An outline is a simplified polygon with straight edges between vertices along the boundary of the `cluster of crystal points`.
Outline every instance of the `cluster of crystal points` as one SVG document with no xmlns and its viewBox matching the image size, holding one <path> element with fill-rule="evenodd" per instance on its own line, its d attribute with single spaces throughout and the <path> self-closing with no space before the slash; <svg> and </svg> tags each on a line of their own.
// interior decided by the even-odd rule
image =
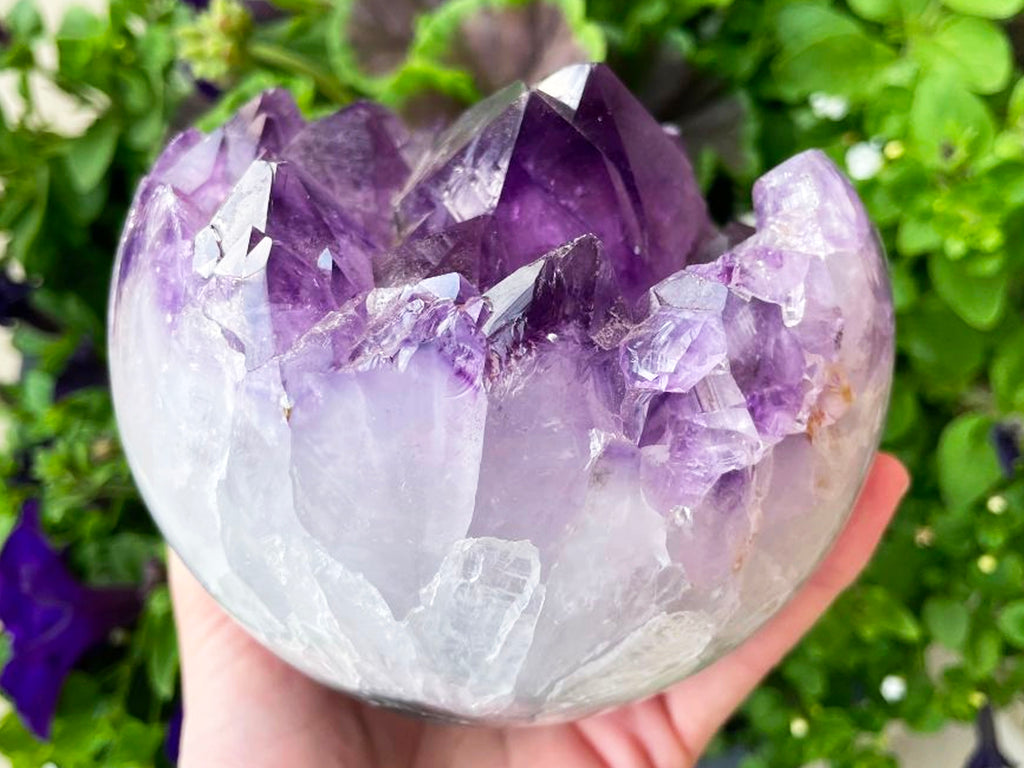
<svg viewBox="0 0 1024 768">
<path fill-rule="evenodd" d="M 603 66 L 572 66 L 531 90 L 513 85 L 474 108 L 434 142 L 408 134 L 394 115 L 373 104 L 358 104 L 307 124 L 284 92 L 268 92 L 211 135 L 190 130 L 173 140 L 139 190 L 116 267 L 110 326 L 115 403 L 128 455 L 146 500 L 172 544 L 215 596 L 264 643 L 304 672 L 365 698 L 466 719 L 519 720 L 574 716 L 652 692 L 704 665 L 740 641 L 781 605 L 826 549 L 850 509 L 878 437 L 891 374 L 893 324 L 885 267 L 872 229 L 853 190 L 822 153 L 803 153 L 765 175 L 754 188 L 757 229 L 713 227 L 682 148 Z"/>
</svg>

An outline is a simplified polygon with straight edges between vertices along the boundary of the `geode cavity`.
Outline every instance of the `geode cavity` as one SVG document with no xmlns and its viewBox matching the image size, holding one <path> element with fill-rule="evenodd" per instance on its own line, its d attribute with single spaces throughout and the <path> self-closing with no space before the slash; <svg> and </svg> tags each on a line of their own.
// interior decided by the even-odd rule
<svg viewBox="0 0 1024 768">
<path fill-rule="evenodd" d="M 893 319 L 884 261 L 863 207 L 843 175 L 818 151 L 799 155 L 765 175 L 754 188 L 755 229 L 713 227 L 682 148 L 603 66 L 573 66 L 531 90 L 514 85 L 475 107 L 435 141 L 407 132 L 393 114 L 371 103 L 307 124 L 283 92 L 268 92 L 210 135 L 189 130 L 172 141 L 138 191 L 116 266 L 110 322 L 112 380 L 124 445 L 143 495 L 167 537 L 208 589 L 262 642 L 306 673 L 360 696 L 467 719 L 525 720 L 574 716 L 655 691 L 705 664 L 747 636 L 782 604 L 822 555 L 848 514 L 878 438 L 891 375 Z"/>
</svg>

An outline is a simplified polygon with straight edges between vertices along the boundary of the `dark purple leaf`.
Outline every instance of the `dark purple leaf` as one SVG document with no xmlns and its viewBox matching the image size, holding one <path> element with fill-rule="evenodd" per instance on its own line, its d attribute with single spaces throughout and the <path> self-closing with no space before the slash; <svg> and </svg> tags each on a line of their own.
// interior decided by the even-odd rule
<svg viewBox="0 0 1024 768">
<path fill-rule="evenodd" d="M 490 93 L 518 80 L 532 85 L 568 64 L 587 62 L 588 53 L 579 45 L 562 11 L 556 7 L 540 1 L 528 4 L 498 8 L 483 8 L 464 22 L 459 36 L 452 42 L 451 59 L 453 64 L 470 72 L 482 94 Z"/>
<path fill-rule="evenodd" d="M 740 177 L 753 173 L 750 154 L 746 146 L 744 132 L 749 124 L 748 108 L 740 96 L 730 89 L 726 82 L 692 66 L 678 48 L 664 45 L 652 54 L 653 58 L 636 87 L 637 96 L 659 119 L 676 127 L 691 159 L 696 163 L 705 150 L 711 150 L 731 173 Z"/>
<path fill-rule="evenodd" d="M 419 15 L 440 5 L 441 0 L 355 0 L 349 15 L 347 29 L 342 32 L 347 36 L 360 66 L 367 72 L 374 75 L 384 74 L 394 69 L 403 61 L 413 37 L 415 20 Z"/>
<path fill-rule="evenodd" d="M 452 41 L 447 63 L 469 72 L 482 94 L 488 94 L 518 79 L 531 85 L 565 65 L 587 61 L 588 56 L 577 41 L 561 9 L 542 1 L 507 7 L 479 9 L 464 20 L 458 36 Z M 440 5 L 440 0 L 356 0 L 350 14 L 346 33 L 361 67 L 372 75 L 386 74 L 401 64 L 413 39 L 416 18 Z"/>
</svg>

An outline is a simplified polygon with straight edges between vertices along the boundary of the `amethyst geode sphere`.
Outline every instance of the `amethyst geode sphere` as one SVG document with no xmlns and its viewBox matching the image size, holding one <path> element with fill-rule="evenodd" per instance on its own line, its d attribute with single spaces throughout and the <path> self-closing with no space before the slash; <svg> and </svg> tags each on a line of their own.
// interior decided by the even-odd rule
<svg viewBox="0 0 1024 768">
<path fill-rule="evenodd" d="M 862 205 L 840 172 L 820 152 L 801 154 L 765 175 L 754 188 L 756 228 L 712 226 L 684 151 L 603 66 L 572 66 L 530 90 L 513 85 L 475 107 L 436 140 L 409 133 L 388 110 L 362 103 L 308 124 L 283 92 L 268 92 L 211 135 L 188 130 L 170 144 L 138 191 L 115 270 L 110 325 L 112 384 L 125 447 L 141 491 L 172 545 L 227 610 L 273 651 L 317 679 L 370 700 L 458 718 L 519 721 L 575 716 L 656 691 L 723 654 L 775 612 L 817 562 L 845 521 L 877 442 L 891 378 L 893 318 L 884 260 Z"/>
</svg>

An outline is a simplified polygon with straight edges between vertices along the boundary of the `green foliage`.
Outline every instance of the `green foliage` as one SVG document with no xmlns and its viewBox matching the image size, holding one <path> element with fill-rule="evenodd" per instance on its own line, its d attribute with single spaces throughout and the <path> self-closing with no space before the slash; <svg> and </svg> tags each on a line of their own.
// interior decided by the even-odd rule
<svg viewBox="0 0 1024 768">
<path fill-rule="evenodd" d="M 410 28 L 408 46 L 394 72 L 383 78 L 358 71 L 348 47 L 343 18 L 351 3 L 298 0 L 277 3 L 285 12 L 271 22 L 256 24 L 244 3 L 218 0 L 199 15 L 179 0 L 112 0 L 105 15 L 73 6 L 54 30 L 45 30 L 34 0 L 20 0 L 2 20 L 10 39 L 0 51 L 0 69 L 19 79 L 24 112 L 0 111 L 0 267 L 28 274 L 36 322 L 17 325 L 13 342 L 23 357 L 24 369 L 17 384 L 0 386 L 0 472 L 8 491 L 0 496 L 0 540 L 11 529 L 24 498 L 41 496 L 45 529 L 86 584 L 153 584 L 139 621 L 87 656 L 65 685 L 50 743 L 39 743 L 11 712 L 0 716 L 0 752 L 17 768 L 115 766 L 122 768 L 162 766 L 166 724 L 179 698 L 177 646 L 168 589 L 155 581 L 165 549 L 139 498 L 120 448 L 108 390 L 96 386 L 56 399 L 57 382 L 81 349 L 95 349 L 97 369 L 103 367 L 104 320 L 111 265 L 133 190 L 171 133 L 194 121 L 207 128 L 220 123 L 258 92 L 277 85 L 289 88 L 306 114 L 317 115 L 361 96 L 399 105 L 420 93 L 441 93 L 469 103 L 480 96 L 473 74 L 446 61 L 446 51 L 467 15 L 481 8 L 523 4 L 530 0 L 476 0 L 445 4 Z M 30 80 L 46 77 L 92 119 L 78 135 L 64 136 L 46 124 Z M 602 57 L 604 36 L 585 16 L 583 0 L 555 0 L 582 48 Z M 193 75 L 215 81 L 224 93 L 214 101 L 196 92 Z M 54 68 L 37 58 L 43 40 L 58 53 Z"/>
<path fill-rule="evenodd" d="M 771 61 L 772 84 L 777 93 L 789 100 L 804 98 L 815 92 L 827 92 L 845 95 L 853 98 L 869 96 L 880 88 L 882 74 L 895 57 L 894 52 L 879 40 L 869 35 L 864 27 L 855 18 L 817 2 L 794 2 L 781 5 L 775 21 L 779 52 Z"/>
<path fill-rule="evenodd" d="M 841 599 L 808 638 L 750 700 L 724 741 L 751 748 L 750 765 L 800 765 L 824 758 L 833 766 L 889 765 L 883 731 L 894 718 L 922 731 L 938 728 L 948 719 L 970 719 L 983 701 L 1007 702 L 1024 680 L 1024 604 L 1020 603 L 1024 544 L 1024 477 L 1003 477 L 989 435 L 995 422 L 1024 419 L 1024 251 L 1020 247 L 1024 206 L 1024 80 L 1002 20 L 1020 11 L 1024 3 L 921 0 L 773 0 L 735 0 L 719 10 L 680 19 L 678 29 L 650 29 L 633 41 L 610 34 L 612 61 L 641 88 L 650 50 L 684 35 L 690 62 L 726 79 L 751 104 L 758 169 L 772 166 L 802 148 L 821 147 L 840 162 L 854 143 L 870 141 L 882 148 L 884 163 L 876 175 L 858 184 L 889 253 L 898 325 L 898 360 L 885 444 L 910 466 L 915 479 L 911 494 L 865 577 Z M 837 119 L 814 112 L 815 95 L 841 96 L 847 107 Z M 926 651 L 936 644 L 954 652 L 952 665 L 939 672 L 925 665 Z M 881 697 L 881 681 L 892 674 L 906 680 L 906 697 L 889 703 Z M 707 179 L 724 176 L 743 189 L 753 181 L 722 161 Z M 653 0 L 632 4 L 629 19 L 662 5 Z"/>
<path fill-rule="evenodd" d="M 1000 19 L 1009 18 L 1024 9 L 1024 3 L 1019 0 L 943 0 L 945 5 L 954 11 L 984 17 Z"/>
<path fill-rule="evenodd" d="M 945 427 L 940 438 L 936 456 L 939 488 L 943 499 L 951 511 L 968 510 L 992 488 L 1001 478 L 1001 472 L 989 436 L 993 424 L 991 419 L 982 415 L 972 413 L 959 416 Z"/>
<path fill-rule="evenodd" d="M 911 493 L 869 570 L 749 701 L 720 742 L 750 750 L 746 768 L 829 760 L 834 767 L 893 766 L 883 733 L 894 719 L 925 732 L 972 716 L 984 700 L 1005 704 L 1024 684 L 1024 476 L 1004 477 L 988 434 L 994 423 L 1024 419 L 1024 80 L 1004 20 L 1024 9 L 1024 0 L 588 0 L 550 0 L 561 8 L 579 45 L 596 57 L 605 55 L 638 92 L 649 92 L 655 66 L 674 59 L 711 76 L 746 115 L 737 162 L 711 146 L 699 160 L 703 182 L 740 191 L 738 214 L 756 174 L 804 148 L 821 147 L 841 164 L 851 146 L 868 141 L 881 148 L 884 161 L 878 173 L 857 183 L 890 256 L 898 327 L 898 360 L 885 444 L 908 464 L 915 478 Z M 88 584 L 139 583 L 150 578 L 163 547 L 138 498 L 118 443 L 108 392 L 94 387 L 55 401 L 55 385 L 75 351 L 90 342 L 102 358 L 104 310 L 112 256 L 133 189 L 173 127 L 218 124 L 250 96 L 273 85 L 288 87 L 311 116 L 361 96 L 401 106 L 426 95 L 466 102 L 482 95 L 475 71 L 447 57 L 466 17 L 482 8 L 522 4 L 531 0 L 453 0 L 416 19 L 387 73 L 365 71 L 350 31 L 356 0 L 280 0 L 278 19 L 257 24 L 241 3 L 218 2 L 204 16 L 173 0 L 112 0 L 109 14 L 70 10 L 56 30 L 46 31 L 32 0 L 20 0 L 3 20 L 11 41 L 0 50 L 0 70 L 12 73 L 28 103 L 23 115 L 0 111 L 0 230 L 9 240 L 3 258 L 41 285 L 31 300 L 44 322 L 17 327 L 14 341 L 26 358 L 20 382 L 0 387 L 0 423 L 6 424 L 0 466 L 10 490 L 0 500 L 0 532 L 9 530 L 24 496 L 42 495 L 46 528 Z M 89 658 L 67 683 L 51 743 L 40 744 L 10 715 L 0 720 L 0 751 L 20 766 L 149 766 L 162 764 L 160 745 L 177 689 L 177 654 L 167 590 L 156 585 L 139 622 Z M 79 136 L 61 136 L 44 123 L 29 82 L 41 73 L 96 118 Z M 196 94 L 188 70 L 217 81 L 224 92 L 215 102 Z M 886 701 L 881 681 L 894 676 L 905 682 L 906 696 Z M 925 664 L 927 651 L 939 645 L 953 656 L 939 671 Z M 56 66 L 48 71 L 36 56 L 46 38 L 56 45 Z M 844 108 L 827 114 L 816 106 L 824 95 Z"/>
<path fill-rule="evenodd" d="M 923 604 L 923 619 L 932 637 L 938 642 L 952 650 L 961 650 L 967 639 L 970 627 L 970 615 L 967 608 L 961 603 L 953 599 L 937 597 L 931 597 Z"/>
</svg>

